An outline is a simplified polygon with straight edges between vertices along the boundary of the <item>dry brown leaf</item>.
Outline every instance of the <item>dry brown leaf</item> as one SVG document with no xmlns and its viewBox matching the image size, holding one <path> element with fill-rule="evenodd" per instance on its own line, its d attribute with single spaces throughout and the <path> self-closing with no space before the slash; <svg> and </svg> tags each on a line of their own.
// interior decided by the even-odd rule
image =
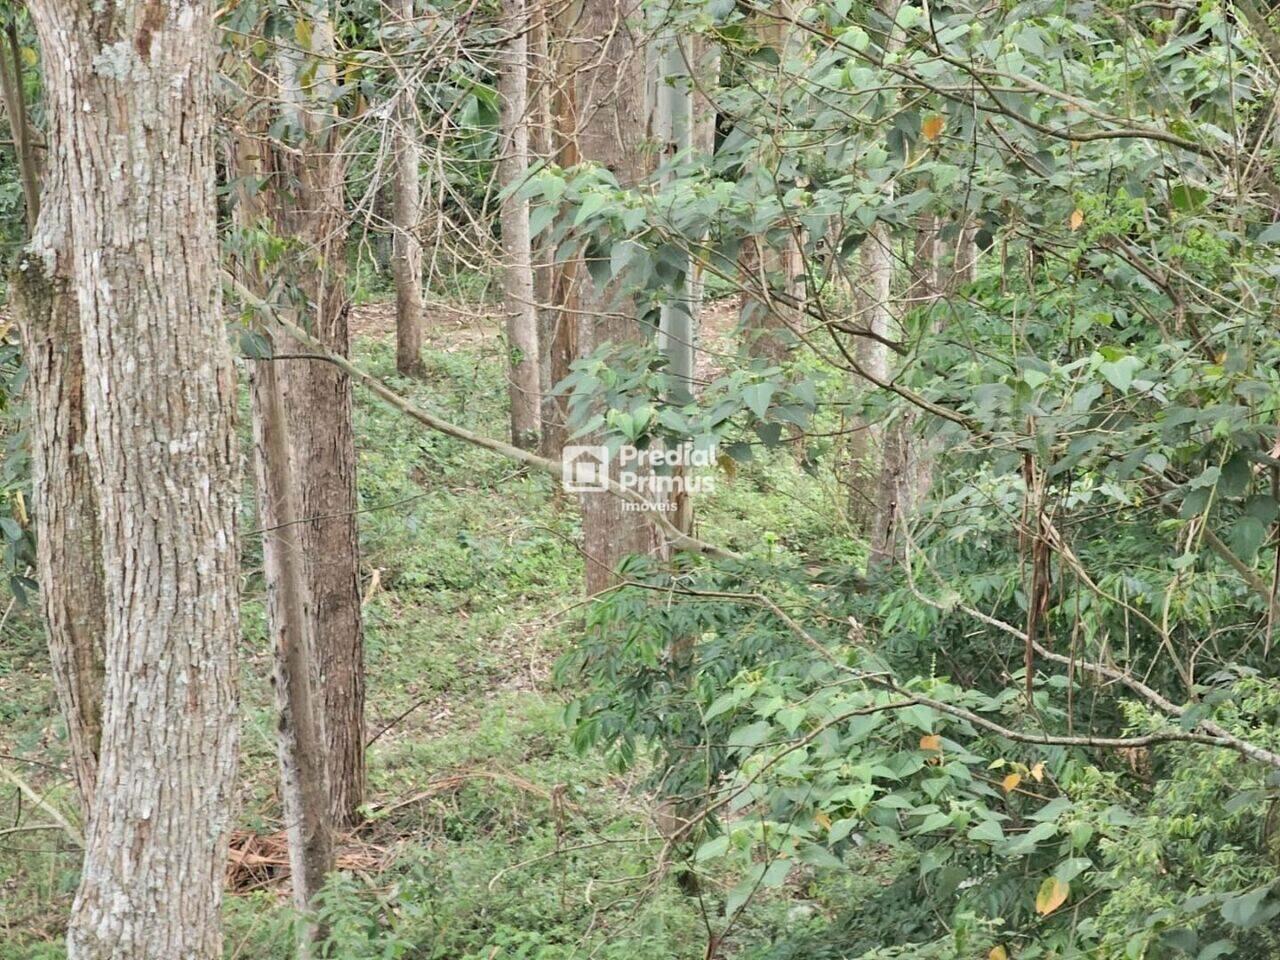
<svg viewBox="0 0 1280 960">
<path fill-rule="evenodd" d="M 1044 777 L 1045 765 L 1043 762 L 1037 762 L 1031 769 L 1031 774 L 1036 782 L 1042 782 Z"/>
<path fill-rule="evenodd" d="M 1074 232 L 1078 230 L 1082 225 L 1084 221 L 1084 214 L 1081 209 L 1077 208 L 1071 214 L 1069 220 L 1070 229 Z"/>
<path fill-rule="evenodd" d="M 939 115 L 932 115 L 925 118 L 922 123 L 921 130 L 922 134 L 926 140 L 934 140 L 939 137 L 944 128 L 944 118 Z"/>
<path fill-rule="evenodd" d="M 1002 786 L 1006 793 L 1009 793 L 1018 787 L 1022 779 L 1020 775 L 1016 773 L 1011 773 L 1002 779 Z"/>
<path fill-rule="evenodd" d="M 941 739 L 939 735 L 925 735 L 920 738 L 919 743 L 919 749 L 929 751 L 937 751 L 941 750 Z"/>
</svg>

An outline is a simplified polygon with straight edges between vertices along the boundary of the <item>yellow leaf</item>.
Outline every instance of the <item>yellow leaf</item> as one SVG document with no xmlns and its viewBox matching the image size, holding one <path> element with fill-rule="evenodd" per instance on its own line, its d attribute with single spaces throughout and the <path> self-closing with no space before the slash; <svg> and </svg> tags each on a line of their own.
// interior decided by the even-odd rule
<svg viewBox="0 0 1280 960">
<path fill-rule="evenodd" d="M 313 35 L 311 22 L 301 18 L 295 21 L 294 28 L 295 37 L 301 50 L 305 52 L 310 52 L 312 48 L 312 39 Z"/>
<path fill-rule="evenodd" d="M 1037 913 L 1042 916 L 1047 916 L 1056 910 L 1067 900 L 1070 890 L 1069 884 L 1052 877 L 1048 877 L 1041 885 L 1036 896 L 1035 908 Z"/>
<path fill-rule="evenodd" d="M 1078 230 L 1082 226 L 1084 219 L 1084 214 L 1081 209 L 1077 208 L 1070 214 L 1069 223 L 1070 228 L 1073 232 Z"/>
<path fill-rule="evenodd" d="M 819 811 L 814 815 L 815 822 L 819 824 L 824 829 L 830 829 L 832 822 L 829 816 L 824 811 Z"/>
<path fill-rule="evenodd" d="M 925 735 L 920 738 L 919 747 L 921 750 L 932 751 L 937 751 L 941 750 L 941 739 L 939 735 Z"/>
<path fill-rule="evenodd" d="M 1008 960 L 1008 955 L 1004 945 L 997 945 L 991 949 L 988 956 L 988 960 Z"/>
<path fill-rule="evenodd" d="M 1031 768 L 1031 774 L 1036 782 L 1042 782 L 1044 774 L 1045 766 L 1044 762 L 1038 762 Z"/>
<path fill-rule="evenodd" d="M 1020 784 L 1022 779 L 1020 775 L 1016 773 L 1011 773 L 1002 780 L 1002 786 L 1006 793 L 1010 793 Z"/>
<path fill-rule="evenodd" d="M 939 115 L 932 115 L 923 119 L 921 130 L 922 134 L 926 140 L 934 140 L 938 138 L 944 127 L 944 119 Z"/>
<path fill-rule="evenodd" d="M 39 56 L 37 52 L 34 48 L 25 46 L 20 48 L 20 55 L 24 64 L 28 66 L 35 66 L 39 60 Z"/>
</svg>

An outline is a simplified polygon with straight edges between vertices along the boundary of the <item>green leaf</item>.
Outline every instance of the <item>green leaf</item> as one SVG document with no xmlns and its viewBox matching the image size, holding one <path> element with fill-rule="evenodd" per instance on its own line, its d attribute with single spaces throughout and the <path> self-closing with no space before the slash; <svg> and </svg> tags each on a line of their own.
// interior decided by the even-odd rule
<svg viewBox="0 0 1280 960">
<path fill-rule="evenodd" d="M 603 208 L 610 198 L 603 192 L 598 190 L 585 196 L 573 222 L 574 227 L 579 226 Z"/>
<path fill-rule="evenodd" d="M 773 888 L 782 887 L 793 866 L 793 862 L 786 859 L 778 859 L 771 862 L 761 878 L 761 884 L 766 887 Z"/>
<path fill-rule="evenodd" d="M 743 390 L 742 397 L 744 404 L 759 418 L 763 418 L 768 410 L 769 404 L 775 392 L 775 384 L 768 382 L 750 385 Z"/>
<path fill-rule="evenodd" d="M 753 748 L 765 741 L 772 729 L 772 725 L 768 722 L 762 720 L 736 729 L 730 734 L 729 743 L 735 747 L 744 748 Z"/>
<path fill-rule="evenodd" d="M 1143 366 L 1143 361 L 1139 358 L 1131 356 L 1125 356 L 1120 359 L 1101 363 L 1098 369 L 1113 387 L 1122 392 L 1126 392 L 1132 383 L 1134 373 Z"/>
<path fill-rule="evenodd" d="M 744 697 L 743 691 L 735 689 L 716 698 L 708 708 L 703 717 L 704 723 L 726 712 L 736 708 L 742 701 Z"/>
<path fill-rule="evenodd" d="M 855 818 L 843 818 L 833 822 L 828 832 L 828 842 L 832 844 L 838 843 L 846 838 L 853 830 L 857 826 L 859 821 Z"/>
<path fill-rule="evenodd" d="M 800 847 L 799 860 L 811 866 L 835 869 L 839 869 L 844 866 L 843 862 L 822 846 L 807 841 Z"/>
<path fill-rule="evenodd" d="M 1261 908 L 1270 890 L 1270 886 L 1264 886 L 1239 896 L 1228 898 L 1222 905 L 1220 912 L 1225 921 L 1237 927 L 1249 928 L 1262 920 L 1264 912 Z"/>
<path fill-rule="evenodd" d="M 1006 838 L 1001 824 L 993 819 L 987 819 L 979 822 L 968 833 L 969 838 L 976 841 L 991 843 L 998 843 Z"/>
<path fill-rule="evenodd" d="M 729 847 L 730 838 L 728 834 L 723 834 L 700 845 L 694 855 L 695 862 L 701 862 L 719 857 L 725 854 Z"/>
<path fill-rule="evenodd" d="M 938 812 L 927 815 L 921 825 L 912 832 L 915 834 L 928 833 L 948 828 L 952 826 L 952 818 L 949 813 Z"/>
<path fill-rule="evenodd" d="M 531 237 L 537 237 L 549 225 L 553 222 L 558 211 L 556 205 L 545 203 L 533 207 L 529 219 L 529 228 Z"/>
</svg>

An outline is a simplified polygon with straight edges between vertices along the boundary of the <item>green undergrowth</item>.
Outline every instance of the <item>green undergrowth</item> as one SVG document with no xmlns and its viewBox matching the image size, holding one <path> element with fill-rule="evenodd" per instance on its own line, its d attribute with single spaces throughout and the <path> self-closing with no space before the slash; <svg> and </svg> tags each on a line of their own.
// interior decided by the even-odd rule
<svg viewBox="0 0 1280 960">
<path fill-rule="evenodd" d="M 348 960 L 401 957 L 470 960 L 601 958 L 672 960 L 705 956 L 708 931 L 721 929 L 722 883 L 708 875 L 697 897 L 653 869 L 662 847 L 638 770 L 619 776 L 596 753 L 575 754 L 561 722 L 564 705 L 577 691 L 552 679 L 552 665 L 575 641 L 582 617 L 578 517 L 552 477 L 523 472 L 507 460 L 421 427 L 357 389 L 356 428 L 368 687 L 369 787 L 368 824 L 342 845 L 346 864 L 323 897 L 322 915 L 332 933 L 327 955 Z M 830 491 L 782 461 L 764 458 L 725 476 L 699 506 L 700 535 L 747 553 L 840 556 L 857 551 L 822 519 Z M 0 763 L 24 777 L 48 803 L 74 817 L 71 784 L 59 771 L 66 739 L 54 704 L 41 632 L 33 609 L 15 606 L 6 620 L 0 667 Z M 260 542 L 251 489 L 247 489 L 243 514 L 242 756 L 239 829 L 267 836 L 280 830 Z M 0 960 L 62 957 L 61 932 L 76 882 L 77 852 L 58 831 L 0 835 Z M 358 361 L 416 402 L 462 425 L 498 437 L 506 430 L 505 382 L 497 343 L 432 344 L 419 382 L 396 376 L 391 343 L 367 338 L 356 346 Z M 291 912 L 279 883 L 231 893 L 226 904 L 228 958 L 292 958 Z M 761 900 L 736 921 L 724 945 L 729 954 L 783 937 L 783 930 L 816 922 L 822 912 L 806 891 L 790 890 Z M 7 786 L 0 787 L 0 828 L 49 820 Z"/>
</svg>

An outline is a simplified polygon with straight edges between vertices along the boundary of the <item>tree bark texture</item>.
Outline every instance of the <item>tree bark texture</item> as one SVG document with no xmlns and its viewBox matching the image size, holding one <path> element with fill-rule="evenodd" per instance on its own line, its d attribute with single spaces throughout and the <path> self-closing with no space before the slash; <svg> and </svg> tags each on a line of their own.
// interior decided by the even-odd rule
<svg viewBox="0 0 1280 960">
<path fill-rule="evenodd" d="M 881 564 L 892 557 L 893 528 L 897 516 L 899 479 L 902 468 L 901 457 L 904 451 L 896 434 L 897 425 L 863 421 L 859 461 L 855 465 L 855 497 L 863 502 L 871 544 L 871 563 Z M 871 227 L 859 249 L 860 282 L 855 299 L 857 310 L 857 326 L 880 338 L 894 339 L 897 333 L 891 307 L 894 267 L 891 235 L 885 225 L 878 222 Z M 859 362 L 870 378 L 883 382 L 890 377 L 889 351 L 884 343 L 871 337 L 859 337 L 857 345 Z M 874 389 L 868 380 L 867 389 Z"/>
<path fill-rule="evenodd" d="M 289 361 L 277 375 L 287 379 L 289 434 L 294 453 L 294 475 L 300 488 L 301 544 L 312 604 L 312 633 L 320 663 L 329 764 L 330 812 L 335 827 L 355 824 L 364 794 L 364 679 L 362 622 L 356 513 L 358 505 L 350 377 L 330 364 L 312 360 Z M 303 151 L 272 151 L 275 165 L 269 187 L 278 233 L 298 240 L 306 253 L 294 279 L 306 302 L 300 324 L 336 354 L 349 357 L 348 299 L 345 284 L 345 249 L 348 221 L 343 183 L 344 169 L 329 92 L 333 84 L 333 33 L 325 4 L 309 3 L 302 14 L 310 18 L 311 51 L 282 54 L 279 65 L 282 100 L 305 134 Z M 315 68 L 305 85 L 308 68 Z"/>
<path fill-rule="evenodd" d="M 0 83 L 22 182 L 27 226 L 30 233 L 34 235 L 39 213 L 39 174 L 31 139 L 22 76 L 21 48 L 15 23 L 11 18 L 5 27 L 8 55 L 0 54 Z"/>
<path fill-rule="evenodd" d="M 504 28 L 510 37 L 506 45 L 504 62 L 499 78 L 501 144 L 500 179 L 506 195 L 502 203 L 501 212 L 509 392 L 512 443 L 521 449 L 537 449 L 541 416 L 537 300 L 535 290 L 529 220 L 530 202 L 520 191 L 529 169 L 530 137 L 529 58 L 529 35 L 530 19 L 527 0 L 503 0 Z"/>
<path fill-rule="evenodd" d="M 84 361 L 76 291 L 73 287 L 66 154 L 54 150 L 46 180 L 41 214 L 31 243 L 11 278 L 11 296 L 29 375 L 32 444 L 33 506 L 37 545 L 37 570 L 55 688 L 67 729 L 71 768 L 85 812 L 89 810 L 95 784 L 101 728 L 104 617 L 105 607 L 97 489 L 90 470 L 86 448 Z M 58 118 L 52 115 L 48 129 L 51 142 L 62 142 Z"/>
<path fill-rule="evenodd" d="M 297 523 L 299 500 L 292 471 L 285 382 L 277 376 L 276 361 L 255 361 L 252 377 L 252 395 L 256 474 L 264 543 L 264 562 L 268 592 L 268 614 L 274 648 L 274 686 L 278 712 L 277 743 L 294 904 L 305 912 L 333 865 L 333 837 L 330 825 L 323 708 L 319 700 L 320 680 L 317 657 L 314 653 L 301 528 Z M 304 954 L 316 931 L 306 923 L 299 928 L 299 943 Z"/>
<path fill-rule="evenodd" d="M 250 393 L 256 482 L 263 550 L 269 626 L 274 658 L 273 684 L 278 715 L 277 746 L 282 800 L 294 903 L 304 913 L 333 865 L 333 832 L 329 804 L 327 744 L 319 661 L 314 642 L 312 605 L 304 553 L 302 516 L 288 419 L 290 378 L 279 374 L 291 361 L 264 359 L 252 363 Z M 252 137 L 242 130 L 232 141 L 228 163 L 239 185 L 262 178 L 265 141 Z M 239 188 L 233 212 L 238 226 L 244 228 L 264 217 L 268 193 Z M 237 265 L 240 278 L 251 291 L 266 285 L 252 253 Z M 305 921 L 297 928 L 299 953 L 307 954 L 319 930 Z M 272 338 L 267 343 L 269 355 L 306 351 Z"/>
<path fill-rule="evenodd" d="M 234 650 L 238 639 L 237 458 L 233 420 L 236 387 L 220 311 L 214 192 L 212 6 L 204 2 L 102 4 L 39 0 L 29 5 L 45 51 L 47 103 L 62 139 L 50 153 L 68 155 L 72 266 L 84 346 L 86 444 L 93 482 L 99 493 L 104 602 L 104 683 L 100 756 L 83 868 L 66 937 L 70 960 L 221 958 L 220 906 L 236 766 L 237 714 Z"/>
<path fill-rule="evenodd" d="M 421 206 L 419 174 L 420 148 L 414 86 L 408 82 L 398 95 L 397 115 L 392 147 L 394 167 L 393 186 L 393 236 L 392 269 L 396 294 L 396 369 L 405 376 L 420 376 L 424 370 L 421 355 L 423 334 L 422 247 L 418 234 Z M 414 0 L 398 0 L 398 12 L 402 28 L 409 29 L 414 17 Z"/>
<path fill-rule="evenodd" d="M 570 373 L 570 365 L 577 355 L 577 263 L 571 260 L 555 264 L 552 251 L 543 243 L 534 282 L 544 308 L 539 311 L 540 385 L 543 399 L 541 419 L 540 450 L 543 456 L 558 460 L 566 443 L 567 404 L 565 398 L 556 394 L 555 387 Z M 574 39 L 576 7 L 559 7 L 559 15 L 553 21 L 546 0 L 539 7 L 540 27 L 531 34 L 531 41 L 540 46 L 534 53 L 542 53 L 542 72 L 533 95 L 543 121 L 535 130 L 536 138 L 548 159 L 563 167 L 571 167 L 580 161 L 576 129 L 577 116 L 575 87 L 572 81 L 582 61 Z"/>
<path fill-rule="evenodd" d="M 575 28 L 577 68 L 572 75 L 578 152 L 582 161 L 594 161 L 611 170 L 623 186 L 637 184 L 648 171 L 643 143 L 646 135 L 646 59 L 639 38 L 633 35 L 627 19 L 640 16 L 637 8 L 624 8 L 609 0 L 584 0 Z M 593 595 L 615 582 L 617 566 L 627 555 L 655 553 L 661 546 L 655 527 L 642 512 L 623 509 L 623 501 L 609 493 L 586 493 L 581 496 L 587 592 Z M 613 284 L 598 290 L 583 267 L 576 270 L 578 306 L 577 323 L 577 356 L 588 356 L 603 344 L 642 340 L 646 334 L 634 314 L 634 306 L 618 296 Z"/>
</svg>

